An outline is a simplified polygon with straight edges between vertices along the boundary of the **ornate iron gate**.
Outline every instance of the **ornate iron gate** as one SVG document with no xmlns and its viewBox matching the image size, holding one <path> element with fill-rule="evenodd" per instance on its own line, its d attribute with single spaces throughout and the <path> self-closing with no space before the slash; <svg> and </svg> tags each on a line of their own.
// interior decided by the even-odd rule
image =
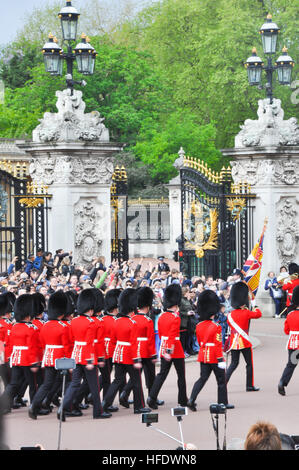
<svg viewBox="0 0 299 470">
<path fill-rule="evenodd" d="M 0 263 L 0 273 L 5 272 L 14 257 L 18 257 L 16 264 L 17 269 L 21 269 L 30 253 L 36 254 L 37 249 L 41 249 L 45 251 L 48 249 L 47 228 L 48 199 L 50 196 L 47 192 L 47 188 L 43 186 L 39 188 L 31 183 L 27 173 L 27 165 L 23 162 L 16 162 L 2 161 L 0 164 L 0 252 L 1 256 Z"/>
<path fill-rule="evenodd" d="M 129 259 L 129 249 L 127 227 L 127 212 L 128 198 L 127 175 L 125 168 L 116 166 L 115 170 L 112 176 L 111 195 L 111 212 L 112 210 L 111 219 L 111 260 L 116 260 L 120 263 Z"/>
<path fill-rule="evenodd" d="M 182 210 L 181 214 L 182 232 L 179 243 L 179 247 L 181 267 L 189 276 L 198 275 L 212 275 L 215 279 L 220 278 L 225 280 L 235 267 L 242 267 L 252 247 L 253 236 L 252 219 L 252 201 L 254 197 L 249 184 L 233 185 L 230 168 L 223 168 L 220 173 L 212 172 L 204 162 L 185 156 L 183 164 L 180 169 L 181 185 Z"/>
</svg>

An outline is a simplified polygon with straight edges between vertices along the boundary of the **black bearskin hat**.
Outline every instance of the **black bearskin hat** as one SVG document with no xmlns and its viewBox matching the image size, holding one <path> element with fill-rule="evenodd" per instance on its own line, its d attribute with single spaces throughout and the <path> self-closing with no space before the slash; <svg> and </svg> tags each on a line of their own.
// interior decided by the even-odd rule
<svg viewBox="0 0 299 470">
<path fill-rule="evenodd" d="M 153 290 L 149 287 L 145 286 L 143 287 L 142 287 L 137 290 L 138 308 L 150 307 L 151 309 L 153 300 L 154 295 Z"/>
<path fill-rule="evenodd" d="M 92 288 L 87 288 L 80 292 L 77 303 L 77 312 L 80 316 L 90 310 L 94 310 L 95 299 L 94 295 L 93 290 Z"/>
<path fill-rule="evenodd" d="M 32 317 L 33 309 L 33 296 L 30 294 L 21 294 L 16 300 L 14 306 L 14 316 L 17 322 L 23 321 L 27 316 L 28 316 Z"/>
<path fill-rule="evenodd" d="M 241 307 L 245 304 L 248 308 L 249 306 L 249 289 L 246 283 L 240 281 L 232 285 L 230 293 L 230 298 L 231 306 L 236 309 Z"/>
<path fill-rule="evenodd" d="M 35 292 L 37 293 L 32 294 L 33 302 L 33 307 L 32 318 L 34 318 L 38 315 L 42 314 L 45 311 L 46 307 L 46 301 L 44 295 L 39 292 Z"/>
<path fill-rule="evenodd" d="M 170 285 L 166 287 L 163 298 L 163 305 L 164 309 L 167 309 L 177 305 L 179 306 L 181 302 L 182 294 L 181 286 L 178 284 L 170 284 Z"/>
<path fill-rule="evenodd" d="M 70 291 L 66 291 L 65 293 L 67 297 L 67 302 L 68 302 L 66 314 L 64 315 L 68 316 L 77 312 L 77 303 L 78 295 L 76 291 L 74 290 L 68 290 Z"/>
<path fill-rule="evenodd" d="M 0 295 L 0 316 L 9 313 L 11 313 L 13 310 L 14 305 L 16 297 L 15 296 L 12 292 L 6 292 Z"/>
<path fill-rule="evenodd" d="M 295 287 L 293 291 L 292 298 L 292 302 L 291 302 L 294 307 L 298 307 L 299 305 L 299 285 Z"/>
<path fill-rule="evenodd" d="M 103 293 L 100 289 L 96 288 L 92 288 L 91 290 L 92 290 L 94 297 L 94 313 L 100 313 L 104 308 L 104 297 Z"/>
<path fill-rule="evenodd" d="M 58 290 L 50 295 L 48 305 L 48 319 L 50 320 L 54 320 L 61 316 L 66 314 L 68 303 L 68 301 L 66 293 L 61 290 Z"/>
<path fill-rule="evenodd" d="M 289 264 L 288 269 L 289 275 L 296 274 L 296 273 L 299 274 L 299 267 L 296 262 L 295 264 L 294 262 Z"/>
<path fill-rule="evenodd" d="M 200 318 L 200 321 L 208 320 L 209 319 L 214 315 L 218 313 L 220 309 L 220 300 L 216 293 L 214 291 L 207 289 L 200 293 L 199 297 L 198 298 L 197 310 Z"/>
<path fill-rule="evenodd" d="M 131 288 L 127 288 L 123 291 L 122 291 L 119 297 L 118 302 L 118 306 L 119 310 L 118 315 L 121 316 L 125 316 L 132 312 L 136 313 L 137 309 L 137 292 L 135 289 Z"/>
<path fill-rule="evenodd" d="M 105 294 L 104 303 L 104 307 L 105 311 L 109 313 L 110 312 L 117 308 L 118 308 L 118 299 L 121 293 L 121 290 L 119 289 L 109 289 Z"/>
</svg>

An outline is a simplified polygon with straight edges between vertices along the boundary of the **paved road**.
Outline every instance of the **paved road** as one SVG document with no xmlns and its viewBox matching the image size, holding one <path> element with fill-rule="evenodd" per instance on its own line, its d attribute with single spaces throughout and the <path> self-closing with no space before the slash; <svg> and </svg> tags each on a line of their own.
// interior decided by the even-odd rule
<svg viewBox="0 0 299 470">
<path fill-rule="evenodd" d="M 254 351 L 255 375 L 255 384 L 262 389 L 258 392 L 245 392 L 245 363 L 241 358 L 239 367 L 232 376 L 229 385 L 229 400 L 236 408 L 227 412 L 227 442 L 229 443 L 235 438 L 244 438 L 250 425 L 261 419 L 274 423 L 280 432 L 299 435 L 299 370 L 295 371 L 293 378 L 287 389 L 287 396 L 283 397 L 277 393 L 277 384 L 287 359 L 286 344 L 287 337 L 283 332 L 283 320 L 264 318 L 252 321 L 251 334 L 257 339 Z M 107 421 L 92 420 L 90 409 L 84 412 L 84 417 L 67 419 L 62 425 L 61 449 L 77 450 L 128 449 L 160 450 L 175 449 L 179 444 L 142 423 L 139 415 L 134 415 L 132 410 L 122 408 Z M 40 417 L 35 421 L 28 419 L 26 408 L 14 411 L 5 417 L 6 431 L 6 443 L 13 449 L 19 449 L 21 445 L 29 446 L 36 443 L 42 443 L 46 449 L 57 450 L 59 424 L 54 411 L 50 416 Z M 208 405 L 216 401 L 216 381 L 212 375 L 197 400 L 199 411 L 195 413 L 191 412 L 183 418 L 182 427 L 185 442 L 192 442 L 201 450 L 216 450 L 216 440 Z M 170 409 L 177 405 L 176 373 L 172 369 L 159 397 L 167 403 L 159 409 L 159 422 L 157 427 L 178 439 L 180 435 L 176 418 L 172 417 Z M 186 374 L 189 394 L 199 372 L 199 364 L 194 361 L 188 361 L 186 365 Z M 222 415 L 219 420 L 220 444 L 223 440 L 224 421 Z"/>
</svg>

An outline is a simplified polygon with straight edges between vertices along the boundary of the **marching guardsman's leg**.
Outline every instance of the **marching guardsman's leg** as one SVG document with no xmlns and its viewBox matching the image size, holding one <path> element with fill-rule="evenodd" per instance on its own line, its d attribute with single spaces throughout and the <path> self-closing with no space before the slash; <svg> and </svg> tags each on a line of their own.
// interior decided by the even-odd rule
<svg viewBox="0 0 299 470">
<path fill-rule="evenodd" d="M 292 310 L 288 314 L 284 322 L 284 332 L 289 336 L 287 345 L 288 353 L 288 361 L 278 385 L 278 391 L 280 395 L 285 395 L 285 388 L 288 384 L 297 365 L 299 357 L 299 312 L 299 285 L 296 285 L 292 292 Z"/>
</svg>

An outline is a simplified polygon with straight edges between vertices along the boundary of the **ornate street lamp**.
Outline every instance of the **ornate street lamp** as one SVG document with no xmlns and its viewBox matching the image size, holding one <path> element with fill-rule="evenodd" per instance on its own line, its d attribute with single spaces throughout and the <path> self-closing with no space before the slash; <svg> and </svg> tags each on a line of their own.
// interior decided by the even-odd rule
<svg viewBox="0 0 299 470">
<path fill-rule="evenodd" d="M 86 85 L 86 81 L 73 81 L 73 63 L 76 61 L 79 73 L 86 75 L 90 75 L 94 72 L 96 53 L 95 49 L 90 45 L 86 37 L 86 35 L 82 34 L 81 41 L 73 50 L 72 42 L 76 41 L 78 24 L 78 20 L 80 15 L 76 9 L 72 5 L 72 1 L 66 1 L 66 5 L 61 10 L 58 15 L 61 21 L 61 25 L 63 38 L 63 43 L 67 41 L 67 52 L 65 52 L 56 44 L 55 39 L 52 34 L 49 36 L 49 40 L 44 46 L 42 50 L 44 55 L 45 70 L 53 75 L 62 75 L 63 71 L 63 60 L 66 60 L 67 68 L 66 82 L 67 87 L 71 89 L 71 94 L 73 94 L 74 84 Z"/>
<path fill-rule="evenodd" d="M 272 61 L 272 55 L 276 53 L 277 40 L 280 30 L 276 24 L 272 20 L 272 16 L 268 15 L 265 23 L 264 23 L 259 31 L 262 37 L 263 50 L 267 57 L 267 64 L 265 67 L 261 58 L 257 56 L 255 47 L 253 50 L 252 56 L 248 58 L 244 65 L 247 70 L 249 85 L 256 85 L 261 89 L 266 88 L 266 95 L 272 105 L 273 102 L 273 74 L 276 69 L 277 71 L 279 84 L 288 85 L 291 83 L 291 74 L 294 63 L 293 59 L 287 54 L 287 49 L 283 48 L 283 53 L 277 60 L 273 66 Z M 261 85 L 262 79 L 262 69 L 266 72 L 267 81 L 264 87 Z"/>
</svg>

